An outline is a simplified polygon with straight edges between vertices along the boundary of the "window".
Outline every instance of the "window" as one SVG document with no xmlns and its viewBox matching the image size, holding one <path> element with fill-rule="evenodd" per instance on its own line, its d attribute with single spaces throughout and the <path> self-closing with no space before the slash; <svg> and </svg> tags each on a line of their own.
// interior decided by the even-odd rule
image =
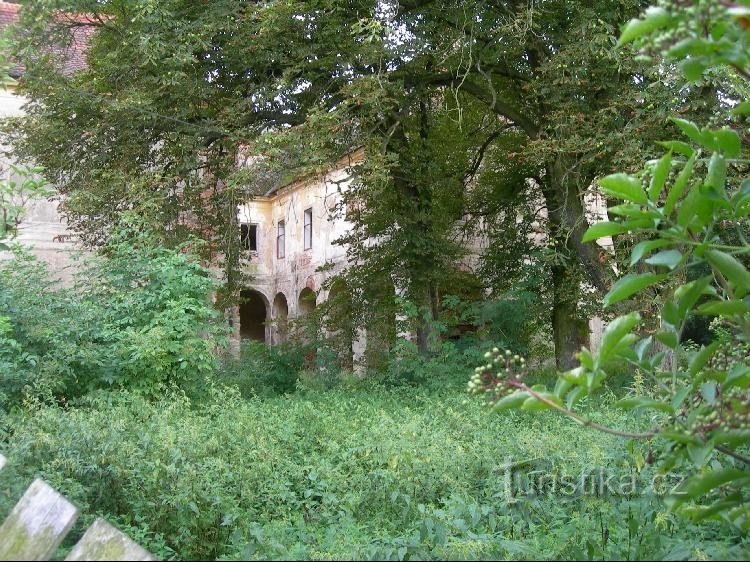
<svg viewBox="0 0 750 562">
<path fill-rule="evenodd" d="M 312 207 L 304 211 L 304 250 L 311 249 L 312 245 Z"/>
<path fill-rule="evenodd" d="M 281 259 L 285 257 L 285 221 L 279 221 L 277 228 L 277 258 Z"/>
<path fill-rule="evenodd" d="M 240 235 L 241 247 L 245 250 L 255 252 L 258 250 L 258 237 L 257 239 L 258 228 L 258 224 L 246 224 L 244 223 L 240 225 Z"/>
</svg>

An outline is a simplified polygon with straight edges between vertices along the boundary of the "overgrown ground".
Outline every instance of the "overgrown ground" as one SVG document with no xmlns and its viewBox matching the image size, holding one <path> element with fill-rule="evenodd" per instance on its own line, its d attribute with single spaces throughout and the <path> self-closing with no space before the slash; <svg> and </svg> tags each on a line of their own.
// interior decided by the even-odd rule
<svg viewBox="0 0 750 562">
<path fill-rule="evenodd" d="M 73 406 L 32 406 L 5 419 L 1 441 L 10 466 L 0 473 L 0 516 L 4 516 L 35 474 L 42 476 L 80 505 L 83 514 L 72 540 L 99 514 L 108 518 L 157 555 L 166 558 L 424 559 L 649 558 L 749 558 L 750 542 L 717 525 L 694 526 L 667 513 L 657 498 L 641 493 L 652 476 L 642 450 L 627 451 L 624 441 L 585 430 L 549 415 L 518 414 L 491 415 L 476 401 L 467 402 L 464 387 L 468 373 L 454 372 L 420 386 L 351 381 L 326 388 L 309 378 L 290 393 L 259 392 L 260 381 L 233 373 L 191 399 L 177 392 L 152 401 L 127 391 L 100 393 Z M 639 473 L 636 494 L 596 494 L 588 479 L 585 493 L 560 490 L 535 496 L 518 494 L 517 502 L 509 505 L 503 463 L 533 460 L 518 471 L 581 477 L 581 473 L 601 466 L 618 477 Z M 624 424 L 623 414 L 607 407 L 594 415 L 613 426 Z M 227 380 L 244 388 L 223 386 Z"/>
</svg>

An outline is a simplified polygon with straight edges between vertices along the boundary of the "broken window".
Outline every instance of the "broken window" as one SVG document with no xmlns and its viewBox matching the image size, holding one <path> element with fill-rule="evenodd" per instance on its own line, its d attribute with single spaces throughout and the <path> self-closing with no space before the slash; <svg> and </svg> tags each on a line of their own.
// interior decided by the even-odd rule
<svg viewBox="0 0 750 562">
<path fill-rule="evenodd" d="M 278 221 L 277 240 L 277 258 L 281 259 L 285 257 L 285 221 Z"/>
<path fill-rule="evenodd" d="M 304 211 L 304 250 L 311 249 L 312 245 L 312 207 Z"/>
<path fill-rule="evenodd" d="M 257 236 L 258 228 L 258 224 L 250 224 L 242 223 L 240 226 L 240 235 L 241 247 L 245 250 L 255 252 L 258 250 L 258 240 Z"/>
</svg>

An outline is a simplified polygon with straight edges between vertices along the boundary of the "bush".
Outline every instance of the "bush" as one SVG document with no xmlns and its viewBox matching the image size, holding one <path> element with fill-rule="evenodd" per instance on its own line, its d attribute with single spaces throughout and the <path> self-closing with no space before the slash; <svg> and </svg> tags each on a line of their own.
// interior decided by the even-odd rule
<svg viewBox="0 0 750 562">
<path fill-rule="evenodd" d="M 439 390 L 456 390 L 465 384 L 465 373 L 471 370 L 481 357 L 484 350 L 492 346 L 492 342 L 479 342 L 470 336 L 463 340 L 442 342 L 432 355 L 425 355 L 420 353 L 416 344 L 403 338 L 397 339 L 393 352 L 394 357 L 378 371 L 370 373 L 368 382 L 389 387 L 403 386 Z"/>
<path fill-rule="evenodd" d="M 24 391 L 37 395 L 70 399 L 95 389 L 121 387 L 156 393 L 167 385 L 183 385 L 215 372 L 215 348 L 221 344 L 226 330 L 207 297 L 215 285 L 208 272 L 186 252 L 161 247 L 151 241 L 145 233 L 129 239 L 116 236 L 103 250 L 103 255 L 90 257 L 82 262 L 72 287 L 62 287 L 52 281 L 44 265 L 17 248 L 14 260 L 0 264 L 0 317 L 5 318 L 0 327 L 4 348 L 0 355 L 0 379 L 4 393 L 0 407 L 18 404 Z"/>
<path fill-rule="evenodd" d="M 541 489 L 508 503 L 503 465 L 509 459 L 529 468 L 523 471 L 531 479 L 535 470 L 578 477 L 587 470 L 602 466 L 616 476 L 636 477 L 639 488 L 653 475 L 650 466 L 633 462 L 622 441 L 555 420 L 538 420 L 525 413 L 489 417 L 477 404 L 464 404 L 462 391 L 436 393 L 414 388 L 377 388 L 343 389 L 243 400 L 238 391 L 209 385 L 202 402 L 190 401 L 183 393 L 170 391 L 154 402 L 130 391 L 100 392 L 81 401 L 77 407 L 38 406 L 16 417 L 0 438 L 10 466 L 0 473 L 0 514 L 1 518 L 22 489 L 37 473 L 72 499 L 86 515 L 79 531 L 96 515 L 103 515 L 160 557 L 183 559 L 549 559 L 578 558 L 748 557 L 747 538 L 722 538 L 716 526 L 677 525 L 652 497 L 638 495 L 557 494 Z M 607 408 L 590 414 L 609 424 L 624 424 L 623 414 Z"/>
<path fill-rule="evenodd" d="M 226 358 L 222 370 L 222 381 L 235 386 L 239 389 L 243 397 L 249 398 L 253 396 L 267 396 L 294 392 L 300 373 L 304 369 L 305 355 L 305 350 L 301 347 L 290 344 L 270 346 L 260 342 L 246 340 L 241 343 L 239 356 Z"/>
</svg>

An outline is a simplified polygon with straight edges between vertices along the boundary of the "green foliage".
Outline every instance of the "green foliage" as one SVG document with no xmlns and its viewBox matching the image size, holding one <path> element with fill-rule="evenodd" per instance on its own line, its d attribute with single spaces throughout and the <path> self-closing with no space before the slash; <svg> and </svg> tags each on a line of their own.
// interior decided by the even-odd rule
<svg viewBox="0 0 750 562">
<path fill-rule="evenodd" d="M 750 182 L 744 178 L 746 151 L 740 135 L 747 123 L 732 122 L 728 115 L 724 124 L 703 127 L 683 118 L 672 120 L 684 139 L 662 143 L 671 150 L 638 174 L 612 174 L 599 181 L 603 191 L 626 202 L 608 210 L 617 219 L 591 227 L 583 238 L 592 240 L 607 235 L 630 232 L 642 240 L 632 249 L 631 268 L 641 268 L 621 277 L 604 297 L 605 306 L 628 300 L 652 285 L 661 285 L 659 325 L 648 334 L 637 311 L 619 316 L 606 327 L 597 354 L 584 349 L 577 355 L 581 365 L 561 374 L 554 390 L 526 384 L 524 372 L 492 355 L 472 380 L 472 389 L 486 389 L 497 408 L 554 409 L 582 424 L 625 437 L 656 440 L 663 473 L 680 468 L 690 473 L 667 497 L 667 505 L 699 520 L 723 518 L 745 533 L 750 529 L 748 431 L 750 427 L 750 317 L 747 231 L 750 224 Z M 747 78 L 748 52 L 745 8 L 727 8 L 718 2 L 698 2 L 687 10 L 676 4 L 669 9 L 651 8 L 644 17 L 627 25 L 620 40 L 623 44 L 658 28 L 663 31 L 654 42 L 676 63 L 690 82 L 699 79 L 703 71 L 722 72 L 727 65 Z M 627 431 L 604 427 L 573 410 L 576 403 L 602 387 L 615 369 L 626 362 L 650 383 L 650 392 L 621 399 L 619 406 L 627 410 L 649 411 L 647 430 Z M 722 338 L 687 354 L 687 362 L 665 361 L 665 354 L 685 356 L 681 336 L 691 314 L 718 316 L 725 332 Z M 707 272 L 694 280 L 686 280 L 687 268 Z M 693 19 L 698 13 L 702 18 L 700 25 Z"/>
<path fill-rule="evenodd" d="M 28 205 L 33 201 L 51 196 L 55 192 L 43 177 L 39 176 L 43 169 L 39 167 L 26 168 L 11 164 L 6 172 L 9 178 L 0 181 L 0 241 L 7 237 L 15 234 L 26 213 Z M 0 242 L 0 251 L 9 249 L 8 245 Z"/>
<path fill-rule="evenodd" d="M 289 393 L 295 391 L 299 376 L 305 365 L 306 348 L 295 343 L 269 346 L 264 343 L 247 340 L 242 342 L 239 357 L 235 358 L 227 358 L 221 370 L 223 381 L 237 387 L 240 391 L 243 397 L 262 396 Z"/>
<path fill-rule="evenodd" d="M 194 234 L 210 243 L 201 248 L 205 256 L 216 258 L 224 271 L 221 304 L 236 298 L 243 281 L 235 223 L 237 205 L 297 175 L 324 170 L 352 149 L 366 149 L 341 209 L 353 227 L 345 238 L 353 266 L 348 276 L 358 327 L 374 328 L 369 308 L 393 287 L 431 314 L 414 318 L 422 352 L 427 352 L 431 321 L 441 322 L 438 303 L 458 278 L 456 265 L 481 236 L 511 249 L 487 256 L 485 271 L 495 271 L 489 285 L 518 264 L 516 242 L 526 249 L 533 222 L 541 222 L 549 245 L 546 258 L 533 264 L 549 282 L 558 359 L 567 360 L 584 332 L 590 308 L 576 305 L 587 297 L 579 288 L 581 279 L 604 291 L 607 276 L 597 252 L 579 242 L 588 222 L 581 196 L 594 178 L 631 162 L 650 138 L 662 137 L 664 108 L 676 104 L 681 91 L 654 70 L 614 48 L 616 28 L 641 8 L 639 0 L 500 5 L 486 0 L 422 2 L 403 0 L 385 6 L 375 0 L 247 3 L 216 0 L 203 7 L 190 0 L 108 0 L 42 0 L 25 4 L 15 48 L 28 70 L 20 87 L 29 100 L 26 116 L 8 126 L 18 152 L 44 165 L 66 199 L 65 214 L 87 244 L 102 244 L 122 207 L 137 211 L 173 245 Z M 86 33 L 88 67 L 79 73 L 62 73 L 59 53 Z M 237 154 L 250 150 L 258 157 L 252 167 L 236 170 Z M 87 21 L 71 26 L 58 18 L 61 11 L 87 14 Z M 514 225 L 519 207 L 525 207 L 522 226 Z"/>
<path fill-rule="evenodd" d="M 22 391 L 45 397 L 73 397 L 98 388 L 126 387 L 156 394 L 166 385 L 182 385 L 212 373 L 215 367 L 217 346 L 226 332 L 206 296 L 216 286 L 208 273 L 187 252 L 167 249 L 156 244 L 146 230 L 134 234 L 115 236 L 104 248 L 101 256 L 87 258 L 80 265 L 73 287 L 64 287 L 50 278 L 45 266 L 18 249 L 14 259 L 0 264 L 0 313 L 4 318 L 2 337 L 5 342 L 1 374 L 6 407 L 19 402 Z"/>
<path fill-rule="evenodd" d="M 72 408 L 60 405 L 37 406 L 16 415 L 0 439 L 9 464 L 0 474 L 1 489 L 16 491 L 38 474 L 73 500 L 85 514 L 79 532 L 97 514 L 107 518 L 163 559 L 576 559 L 747 558 L 749 545 L 743 537 L 734 542 L 718 534 L 718 525 L 699 527 L 678 522 L 651 497 L 640 493 L 654 472 L 642 459 L 636 463 L 619 439 L 521 413 L 488 417 L 477 404 L 464 404 L 462 392 L 373 386 L 243 400 L 236 389 L 208 385 L 197 402 L 171 390 L 154 401 L 129 391 L 95 393 Z M 635 478 L 637 491 L 598 494 L 594 483 L 562 495 L 539 479 L 540 474 L 580 481 L 583 474 L 594 473 L 599 466 L 616 480 Z M 594 414 L 611 424 L 626 423 L 627 415 L 605 406 Z M 504 464 L 510 459 L 518 476 L 518 491 L 508 494 Z M 11 508 L 13 493 L 0 495 L 0 519 Z"/>
</svg>

